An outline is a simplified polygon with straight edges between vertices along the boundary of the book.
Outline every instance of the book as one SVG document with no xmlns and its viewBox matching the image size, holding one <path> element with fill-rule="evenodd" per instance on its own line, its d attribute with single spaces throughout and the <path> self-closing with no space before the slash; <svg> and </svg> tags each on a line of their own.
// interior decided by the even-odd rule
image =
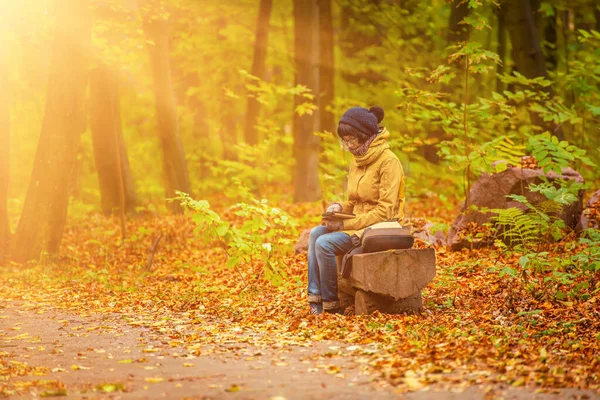
<svg viewBox="0 0 600 400">
<path fill-rule="evenodd" d="M 327 212 L 322 214 L 322 218 L 341 219 L 351 219 L 356 217 L 356 215 L 355 214 L 339 212 Z"/>
</svg>

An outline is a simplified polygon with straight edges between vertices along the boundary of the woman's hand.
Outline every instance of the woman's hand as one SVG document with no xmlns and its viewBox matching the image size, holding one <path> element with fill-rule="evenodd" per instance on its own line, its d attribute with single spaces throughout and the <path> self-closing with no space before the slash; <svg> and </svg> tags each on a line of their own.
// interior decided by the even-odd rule
<svg viewBox="0 0 600 400">
<path fill-rule="evenodd" d="M 340 219 L 326 218 L 322 220 L 322 224 L 331 232 L 333 232 L 338 231 L 343 229 L 343 221 Z"/>
</svg>

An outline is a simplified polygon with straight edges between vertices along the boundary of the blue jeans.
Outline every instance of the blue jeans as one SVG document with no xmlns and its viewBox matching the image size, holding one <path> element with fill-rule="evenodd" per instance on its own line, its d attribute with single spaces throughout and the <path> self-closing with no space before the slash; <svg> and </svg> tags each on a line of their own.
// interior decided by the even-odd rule
<svg viewBox="0 0 600 400">
<path fill-rule="evenodd" d="M 342 232 L 329 232 L 325 226 L 317 226 L 311 230 L 309 237 L 308 254 L 308 301 L 312 303 L 322 303 L 324 309 L 331 309 L 339 307 L 337 279 L 337 270 L 336 255 L 343 255 L 354 246 L 352 244 L 351 236 Z"/>
</svg>

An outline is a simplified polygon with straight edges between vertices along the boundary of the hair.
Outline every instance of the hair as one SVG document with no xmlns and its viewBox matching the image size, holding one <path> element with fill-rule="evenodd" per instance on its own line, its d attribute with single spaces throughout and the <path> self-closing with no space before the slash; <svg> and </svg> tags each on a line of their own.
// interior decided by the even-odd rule
<svg viewBox="0 0 600 400">
<path fill-rule="evenodd" d="M 343 138 L 349 136 L 355 137 L 361 144 L 365 143 L 370 137 L 370 135 L 359 130 L 350 125 L 343 122 L 339 122 L 337 130 L 337 133 L 340 138 Z"/>
</svg>

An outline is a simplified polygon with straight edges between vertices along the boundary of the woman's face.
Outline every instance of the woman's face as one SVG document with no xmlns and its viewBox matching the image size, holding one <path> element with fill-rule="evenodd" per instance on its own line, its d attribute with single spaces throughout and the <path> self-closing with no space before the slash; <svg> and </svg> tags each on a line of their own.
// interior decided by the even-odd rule
<svg viewBox="0 0 600 400">
<path fill-rule="evenodd" d="M 360 142 L 359 141 L 356 137 L 352 136 L 345 136 L 341 138 L 343 144 L 350 150 L 354 150 L 360 146 Z"/>
</svg>

